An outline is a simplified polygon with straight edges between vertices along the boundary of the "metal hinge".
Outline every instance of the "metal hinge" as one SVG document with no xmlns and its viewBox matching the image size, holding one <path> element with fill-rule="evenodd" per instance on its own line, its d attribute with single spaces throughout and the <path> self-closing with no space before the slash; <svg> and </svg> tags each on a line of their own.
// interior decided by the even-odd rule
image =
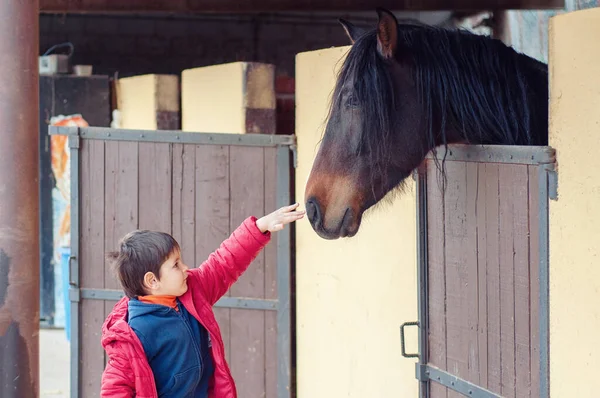
<svg viewBox="0 0 600 398">
<path fill-rule="evenodd" d="M 417 380 L 424 382 L 435 382 L 440 384 L 467 397 L 482 398 L 501 398 L 501 396 L 482 387 L 476 385 L 440 369 L 428 365 L 417 363 L 415 371 Z"/>
<path fill-rule="evenodd" d="M 549 199 L 554 200 L 558 200 L 558 178 L 557 171 L 555 170 L 547 170 L 548 182 L 548 195 Z"/>
<path fill-rule="evenodd" d="M 294 143 L 290 145 L 290 149 L 292 153 L 293 167 L 297 169 L 298 157 L 297 145 Z"/>
<path fill-rule="evenodd" d="M 74 149 L 79 149 L 80 147 L 80 136 L 78 135 L 70 135 L 69 134 L 68 139 L 69 148 Z"/>
<path fill-rule="evenodd" d="M 69 298 L 70 302 L 79 302 L 81 298 L 81 292 L 79 288 L 75 287 L 70 287 L 69 290 Z"/>
</svg>

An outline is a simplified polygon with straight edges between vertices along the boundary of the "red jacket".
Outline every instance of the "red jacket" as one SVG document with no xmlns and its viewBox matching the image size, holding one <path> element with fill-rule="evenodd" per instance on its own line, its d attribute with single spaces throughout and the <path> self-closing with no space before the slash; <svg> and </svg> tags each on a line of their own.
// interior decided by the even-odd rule
<svg viewBox="0 0 600 398">
<path fill-rule="evenodd" d="M 210 398 L 237 398 L 235 385 L 225 358 L 224 346 L 220 331 L 213 312 L 212 307 L 227 291 L 246 269 L 270 239 L 270 232 L 262 234 L 256 225 L 256 218 L 250 216 L 232 234 L 206 261 L 197 268 L 188 271 L 188 291 L 179 298 L 184 307 L 209 331 L 212 343 L 212 353 L 215 369 L 209 392 Z M 102 345 L 110 358 L 102 375 L 101 396 L 115 398 L 158 398 L 152 371 L 147 360 L 141 343 L 127 322 L 128 297 L 124 297 L 116 304 L 104 323 L 102 329 Z"/>
</svg>

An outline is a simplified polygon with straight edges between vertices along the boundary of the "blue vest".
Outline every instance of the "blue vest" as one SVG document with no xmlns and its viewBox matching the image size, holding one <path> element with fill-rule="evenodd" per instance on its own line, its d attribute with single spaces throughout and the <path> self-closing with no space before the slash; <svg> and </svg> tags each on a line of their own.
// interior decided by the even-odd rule
<svg viewBox="0 0 600 398">
<path fill-rule="evenodd" d="M 140 340 L 150 366 L 153 372 L 159 397 L 208 398 L 208 383 L 214 371 L 214 366 L 210 349 L 210 339 L 207 330 L 177 301 L 179 311 L 163 305 L 145 303 L 135 299 L 131 299 L 128 304 L 128 323 Z"/>
</svg>

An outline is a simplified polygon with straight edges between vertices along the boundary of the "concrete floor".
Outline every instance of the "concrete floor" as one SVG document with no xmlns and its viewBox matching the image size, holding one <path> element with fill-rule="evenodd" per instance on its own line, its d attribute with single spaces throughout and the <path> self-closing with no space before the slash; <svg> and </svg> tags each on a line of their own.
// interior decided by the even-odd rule
<svg viewBox="0 0 600 398">
<path fill-rule="evenodd" d="M 68 398 L 70 393 L 70 346 L 63 329 L 40 329 L 40 339 L 39 343 L 40 347 L 40 398 Z"/>
</svg>

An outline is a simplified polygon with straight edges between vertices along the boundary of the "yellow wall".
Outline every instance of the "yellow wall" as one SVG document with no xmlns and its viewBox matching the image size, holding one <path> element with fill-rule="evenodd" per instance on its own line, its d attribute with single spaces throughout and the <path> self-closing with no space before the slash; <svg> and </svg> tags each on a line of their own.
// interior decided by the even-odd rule
<svg viewBox="0 0 600 398">
<path fill-rule="evenodd" d="M 319 238 L 305 219 L 297 224 L 297 293 L 297 377 L 299 398 L 367 397 L 416 397 L 418 387 L 414 370 L 414 361 L 401 357 L 399 328 L 402 322 L 417 320 L 416 251 L 416 204 L 414 186 L 404 196 L 366 216 L 360 231 L 353 239 L 327 241 Z M 334 75 L 348 46 L 298 54 L 296 60 L 296 132 L 298 139 L 298 167 L 296 171 L 297 200 L 303 202 L 304 189 L 323 129 L 329 98 L 334 85 Z M 407 330 L 407 350 L 417 350 L 416 330 Z"/>
<path fill-rule="evenodd" d="M 183 70 L 182 75 L 182 130 L 212 133 L 230 133 L 241 134 L 255 131 L 247 131 L 246 118 L 248 109 L 275 109 L 274 66 L 267 64 L 240 62 L 236 62 Z"/>
<path fill-rule="evenodd" d="M 550 384 L 552 398 L 575 397 L 599 397 L 600 393 L 596 382 L 600 369 L 600 179 L 600 158 L 598 152 L 600 142 L 600 8 L 563 14 L 550 19 L 550 78 L 551 90 L 550 145 L 556 148 L 558 161 L 558 201 L 550 201 Z"/>
<path fill-rule="evenodd" d="M 118 106 L 121 113 L 121 128 L 130 129 L 140 129 L 153 130 L 157 129 L 157 111 L 162 111 L 179 112 L 179 78 L 175 75 L 163 75 L 150 74 L 123 78 L 118 80 L 117 90 Z"/>
</svg>

